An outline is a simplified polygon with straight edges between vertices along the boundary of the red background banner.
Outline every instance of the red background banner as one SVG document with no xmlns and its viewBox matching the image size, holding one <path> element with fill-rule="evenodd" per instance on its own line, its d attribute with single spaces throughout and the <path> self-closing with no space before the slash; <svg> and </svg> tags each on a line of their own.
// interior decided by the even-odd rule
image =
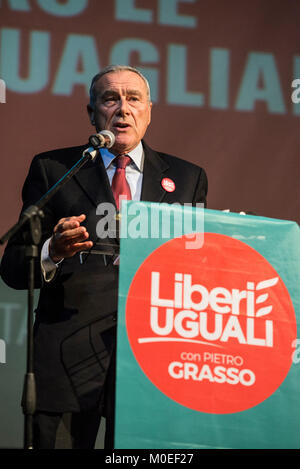
<svg viewBox="0 0 300 469">
<path fill-rule="evenodd" d="M 292 92 L 298 98 L 297 90 L 292 89 L 292 81 L 300 76 L 299 24 L 300 8 L 298 1 L 254 0 L 250 2 L 213 0 L 208 3 L 195 0 L 117 0 L 108 2 L 93 0 L 1 0 L 0 5 L 0 77 L 6 84 L 5 102 L 0 102 L 1 144 L 1 210 L 0 233 L 4 233 L 16 220 L 21 204 L 21 188 L 32 157 L 41 151 L 84 143 L 93 131 L 86 113 L 89 83 L 93 75 L 110 63 L 128 63 L 141 69 L 150 81 L 154 104 L 151 124 L 145 139 L 155 149 L 171 153 L 198 164 L 206 169 L 209 180 L 208 207 L 214 209 L 249 210 L 263 216 L 299 221 L 300 205 L 299 190 L 299 139 L 300 105 L 292 102 Z"/>
</svg>

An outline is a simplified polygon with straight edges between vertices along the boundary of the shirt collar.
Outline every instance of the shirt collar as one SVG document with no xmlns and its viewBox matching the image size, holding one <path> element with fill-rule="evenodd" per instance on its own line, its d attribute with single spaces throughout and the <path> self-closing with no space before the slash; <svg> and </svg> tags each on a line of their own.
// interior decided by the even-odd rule
<svg viewBox="0 0 300 469">
<path fill-rule="evenodd" d="M 141 140 L 138 145 L 131 151 L 127 153 L 126 154 L 130 156 L 132 160 L 140 172 L 142 172 L 143 168 L 143 162 L 144 152 Z M 107 148 L 101 148 L 100 151 L 101 156 L 105 167 L 106 171 L 112 163 L 116 156 L 110 152 Z"/>
</svg>

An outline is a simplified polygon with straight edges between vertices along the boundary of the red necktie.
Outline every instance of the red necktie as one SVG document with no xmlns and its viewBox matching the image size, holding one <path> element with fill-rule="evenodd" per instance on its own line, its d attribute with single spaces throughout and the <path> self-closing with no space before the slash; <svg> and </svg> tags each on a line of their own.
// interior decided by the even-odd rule
<svg viewBox="0 0 300 469">
<path fill-rule="evenodd" d="M 113 177 L 112 182 L 112 190 L 116 203 L 118 211 L 120 208 L 120 204 L 119 197 L 122 196 L 128 200 L 131 200 L 131 192 L 130 187 L 126 178 L 126 167 L 131 163 L 131 158 L 127 155 L 120 155 L 115 159 L 116 163 L 116 170 Z"/>
</svg>

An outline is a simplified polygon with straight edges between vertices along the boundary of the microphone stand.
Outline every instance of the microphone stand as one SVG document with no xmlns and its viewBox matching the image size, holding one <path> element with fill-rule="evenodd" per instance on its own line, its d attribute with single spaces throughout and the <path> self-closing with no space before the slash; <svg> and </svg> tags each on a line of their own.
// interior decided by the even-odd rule
<svg viewBox="0 0 300 469">
<path fill-rule="evenodd" d="M 26 372 L 24 380 L 22 403 L 23 413 L 25 417 L 24 426 L 24 449 L 33 449 L 33 418 L 36 408 L 36 391 L 33 358 L 33 322 L 34 313 L 33 309 L 34 295 L 35 262 L 38 257 L 38 245 L 41 239 L 41 218 L 45 217 L 42 209 L 49 200 L 89 161 L 94 160 L 98 151 L 93 148 L 89 148 L 83 152 L 82 156 L 72 168 L 33 205 L 28 207 L 22 214 L 18 222 L 9 229 L 0 239 L 0 244 L 3 244 L 19 231 L 26 225 L 28 228 L 25 235 L 25 256 L 28 267 L 28 296 L 27 300 L 28 304 L 27 321 L 27 357 Z"/>
</svg>

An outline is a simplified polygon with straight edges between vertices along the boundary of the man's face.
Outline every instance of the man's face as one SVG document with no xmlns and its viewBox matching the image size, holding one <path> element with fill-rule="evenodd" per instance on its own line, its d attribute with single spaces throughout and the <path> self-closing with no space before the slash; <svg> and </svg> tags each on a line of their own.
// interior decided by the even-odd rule
<svg viewBox="0 0 300 469">
<path fill-rule="evenodd" d="M 88 105 L 88 110 L 91 121 L 95 125 L 97 132 L 104 130 L 110 130 L 116 137 L 115 143 L 112 149 L 114 153 L 125 153 L 134 149 L 143 137 L 151 120 L 151 109 L 152 103 L 148 100 L 146 84 L 138 74 L 125 70 L 124 71 L 112 72 L 105 74 L 95 83 L 94 88 L 97 98 L 93 109 Z"/>
</svg>

